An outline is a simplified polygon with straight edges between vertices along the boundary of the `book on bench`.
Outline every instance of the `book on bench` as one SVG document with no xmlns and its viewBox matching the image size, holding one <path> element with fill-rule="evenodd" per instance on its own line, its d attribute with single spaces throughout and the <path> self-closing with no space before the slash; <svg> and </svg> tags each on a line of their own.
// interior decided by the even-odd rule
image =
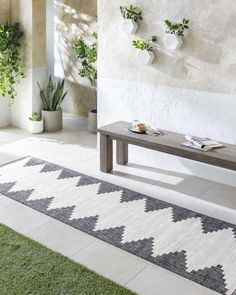
<svg viewBox="0 0 236 295">
<path fill-rule="evenodd" d="M 207 151 L 218 148 L 223 147 L 223 144 L 220 143 L 207 138 L 202 138 L 186 135 L 185 137 L 187 141 L 181 144 L 184 146 L 198 150 L 205 151 Z"/>
</svg>

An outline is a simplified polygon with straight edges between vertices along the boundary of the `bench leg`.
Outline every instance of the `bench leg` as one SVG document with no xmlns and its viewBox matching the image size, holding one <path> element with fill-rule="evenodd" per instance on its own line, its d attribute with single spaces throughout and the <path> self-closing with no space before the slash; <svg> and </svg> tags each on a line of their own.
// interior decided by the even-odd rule
<svg viewBox="0 0 236 295">
<path fill-rule="evenodd" d="M 110 172 L 113 168 L 113 143 L 112 139 L 108 136 L 100 133 L 100 169 L 101 171 L 106 173 Z"/>
<path fill-rule="evenodd" d="M 118 141 L 117 139 L 116 150 L 116 158 L 117 164 L 124 165 L 126 165 L 128 162 L 128 144 L 121 141 Z"/>
</svg>

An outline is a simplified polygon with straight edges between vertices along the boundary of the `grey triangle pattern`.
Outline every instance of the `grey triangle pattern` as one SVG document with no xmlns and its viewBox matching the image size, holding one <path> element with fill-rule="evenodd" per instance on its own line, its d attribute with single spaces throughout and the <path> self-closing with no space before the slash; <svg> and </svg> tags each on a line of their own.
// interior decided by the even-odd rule
<svg viewBox="0 0 236 295">
<path fill-rule="evenodd" d="M 126 202 L 134 201 L 136 200 L 140 200 L 146 198 L 146 196 L 136 192 L 125 189 L 123 189 L 122 192 L 121 199 L 121 203 Z"/>
<path fill-rule="evenodd" d="M 122 188 L 116 185 L 110 184 L 111 183 L 101 182 L 101 184 L 98 191 L 98 194 L 101 194 L 114 192 L 121 191 L 122 189 Z"/>
<path fill-rule="evenodd" d="M 164 268 L 176 273 L 181 273 L 184 277 L 184 275 L 186 268 L 186 255 L 185 251 L 181 251 L 181 252 L 170 253 L 155 257 L 153 260 L 154 262 Z"/>
<path fill-rule="evenodd" d="M 96 236 L 94 229 L 98 220 L 99 217 L 97 216 L 92 216 L 88 217 L 77 219 L 68 220 L 67 223 L 72 226 L 86 233 Z"/>
<path fill-rule="evenodd" d="M 36 200 L 32 200 L 28 201 L 26 199 L 23 203 L 23 200 L 22 203 L 26 205 L 43 213 L 45 213 L 47 211 L 48 207 L 52 201 L 53 199 L 52 197 L 50 198 Z"/>
<path fill-rule="evenodd" d="M 48 163 L 40 159 L 31 157 L 27 163 L 26 162 L 25 167 L 34 166 L 46 164 Z"/>
<path fill-rule="evenodd" d="M 12 181 L 0 183 L 0 193 L 8 197 L 48 215 L 71 226 L 113 245 L 158 265 L 220 293 L 224 295 L 234 295 L 234 293 L 228 291 L 227 281 L 225 280 L 224 269 L 221 264 L 214 266 L 189 272 L 186 266 L 186 251 L 166 253 L 160 256 L 154 256 L 155 237 L 142 238 L 128 242 L 123 242 L 124 234 L 126 230 L 126 225 L 114 227 L 108 227 L 102 230 L 97 229 L 101 216 L 98 214 L 81 218 L 70 219 L 74 213 L 76 205 L 72 205 L 68 206 L 66 202 L 70 198 L 69 194 L 65 199 L 65 206 L 55 209 L 49 209 L 57 195 L 50 192 L 50 182 L 48 185 L 49 191 L 47 196 L 38 194 L 40 199 L 30 201 L 30 197 L 35 189 L 27 189 L 29 179 L 25 178 L 25 190 L 18 191 L 14 191 L 14 185 L 18 183 L 17 181 L 13 182 Z M 171 208 L 170 209 L 172 213 L 171 223 L 177 225 L 184 221 L 197 219 L 201 221 L 201 230 L 203 234 L 216 233 L 223 230 L 232 229 L 236 238 L 236 226 L 232 224 L 189 210 L 156 199 L 100 180 L 35 158 L 29 158 L 29 161 L 24 165 L 27 167 L 39 165 L 45 165 L 39 174 L 52 171 L 61 171 L 60 176 L 52 182 L 55 187 L 55 181 L 62 179 L 69 179 L 75 177 L 80 177 L 76 186 L 79 190 L 82 186 L 82 191 L 86 191 L 86 186 L 94 184 L 100 184 L 98 191 L 94 192 L 94 197 L 98 196 L 102 202 L 103 194 L 110 193 L 108 200 L 112 200 L 113 195 L 117 197 L 116 192 L 121 192 L 121 196 L 118 200 L 122 206 L 131 206 L 135 206 L 138 200 L 145 200 L 145 206 L 142 211 L 146 213 L 158 213 L 162 214 L 160 210 Z M 92 189 L 88 187 L 88 193 Z M 66 187 L 61 188 L 66 191 Z M 2 175 L 0 166 L 0 175 Z M 143 202 L 139 202 L 140 206 Z M 32 176 L 37 178 L 37 175 Z M 23 187 L 22 182 L 20 187 Z"/>
<path fill-rule="evenodd" d="M 107 242 L 116 246 L 121 244 L 122 237 L 124 230 L 124 226 L 119 227 L 113 228 L 101 230 L 96 231 L 96 237 L 100 238 L 101 239 L 106 242 Z"/>
<path fill-rule="evenodd" d="M 235 238 L 236 238 L 236 225 L 233 225 L 226 222 L 222 221 L 219 223 L 217 219 L 203 215 L 199 214 L 201 216 L 201 220 L 204 234 L 205 233 L 211 232 L 215 232 L 221 230 L 230 228 L 233 230 Z"/>
<path fill-rule="evenodd" d="M 34 190 L 33 189 L 31 190 L 27 190 L 15 191 L 7 192 L 5 195 L 15 200 L 16 201 L 18 201 L 22 203 L 26 203 L 24 202 L 30 197 Z"/>
<path fill-rule="evenodd" d="M 54 165 L 50 163 L 49 164 L 45 164 L 43 168 L 41 169 L 40 173 L 52 172 L 56 171 L 60 171 L 61 169 L 61 167 Z"/>
<path fill-rule="evenodd" d="M 209 288 L 221 294 L 227 294 L 228 288 L 227 290 L 223 271 L 221 265 L 219 265 L 215 267 L 208 268 L 202 269 L 204 270 L 192 271 L 191 273 L 194 277 L 195 282 L 200 283 L 198 284 L 204 285 L 207 283 L 208 288 Z"/>
<path fill-rule="evenodd" d="M 92 177 L 91 177 L 84 175 L 81 174 L 81 176 L 78 182 L 77 186 L 85 186 L 95 184 L 101 183 L 103 181 L 94 178 Z"/>
<path fill-rule="evenodd" d="M 152 255 L 153 254 L 152 252 L 154 240 L 154 238 L 148 238 L 150 239 L 145 239 L 136 241 L 128 242 L 123 245 L 122 248 L 127 251 L 127 248 L 129 252 L 135 255 L 137 254 L 135 253 L 139 253 L 139 257 L 143 258 L 148 260 Z"/>
<path fill-rule="evenodd" d="M 145 212 L 151 212 L 161 210 L 167 208 L 172 208 L 172 207 L 169 203 L 161 201 L 156 199 L 150 198 L 146 198 L 146 201 Z"/>
<path fill-rule="evenodd" d="M 58 178 L 59 179 L 65 179 L 77 177 L 81 176 L 81 174 L 79 173 L 68 169 L 67 171 L 67 169 L 63 169 L 60 174 Z"/>
<path fill-rule="evenodd" d="M 2 194 L 6 194 L 9 190 L 13 188 L 16 183 L 17 182 L 10 182 L 8 183 L 0 183 L 0 193 Z"/>
<path fill-rule="evenodd" d="M 66 207 L 62 208 L 52 209 L 47 211 L 48 215 L 56 219 L 65 223 L 67 223 L 67 222 L 71 216 L 72 213 L 75 207 L 76 206 L 72 206 L 70 207 Z"/>
</svg>

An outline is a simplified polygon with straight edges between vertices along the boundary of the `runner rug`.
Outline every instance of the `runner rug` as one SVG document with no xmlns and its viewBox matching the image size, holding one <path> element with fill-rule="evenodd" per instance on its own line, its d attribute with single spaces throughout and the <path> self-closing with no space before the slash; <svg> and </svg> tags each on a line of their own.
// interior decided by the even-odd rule
<svg viewBox="0 0 236 295">
<path fill-rule="evenodd" d="M 171 271 L 220 293 L 229 295 L 236 294 L 236 226 L 217 219 L 170 204 L 156 199 L 59 166 L 36 158 L 28 157 L 0 167 L 0 194 L 4 195 L 91 235 Z"/>
</svg>

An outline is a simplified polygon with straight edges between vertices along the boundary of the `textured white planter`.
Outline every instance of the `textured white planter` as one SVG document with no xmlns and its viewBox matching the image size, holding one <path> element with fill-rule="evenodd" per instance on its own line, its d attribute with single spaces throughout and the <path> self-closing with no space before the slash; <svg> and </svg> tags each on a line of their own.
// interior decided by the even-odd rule
<svg viewBox="0 0 236 295">
<path fill-rule="evenodd" d="M 173 34 L 166 34 L 165 41 L 165 47 L 170 50 L 173 51 L 180 49 L 183 43 L 183 42 L 182 38 L 177 36 Z"/>
<path fill-rule="evenodd" d="M 37 134 L 42 133 L 44 128 L 43 119 L 40 121 L 35 121 L 29 120 L 29 132 L 33 134 Z"/>
<path fill-rule="evenodd" d="M 53 132 L 60 131 L 62 128 L 62 109 L 58 110 L 60 111 L 42 111 L 42 117 L 44 121 L 44 131 L 49 132 Z"/>
<path fill-rule="evenodd" d="M 141 63 L 147 65 L 148 65 L 152 64 L 155 57 L 152 51 L 143 50 L 139 50 L 138 54 L 138 58 Z"/>
<path fill-rule="evenodd" d="M 93 109 L 94 110 L 90 110 L 88 116 L 88 131 L 92 133 L 97 133 L 97 110 Z"/>
<path fill-rule="evenodd" d="M 125 19 L 124 21 L 123 19 L 123 25 L 122 25 L 124 32 L 126 32 L 128 34 L 132 34 L 136 33 L 137 29 L 138 29 L 138 25 L 137 22 L 136 22 L 133 20 L 129 19 Z"/>
</svg>

